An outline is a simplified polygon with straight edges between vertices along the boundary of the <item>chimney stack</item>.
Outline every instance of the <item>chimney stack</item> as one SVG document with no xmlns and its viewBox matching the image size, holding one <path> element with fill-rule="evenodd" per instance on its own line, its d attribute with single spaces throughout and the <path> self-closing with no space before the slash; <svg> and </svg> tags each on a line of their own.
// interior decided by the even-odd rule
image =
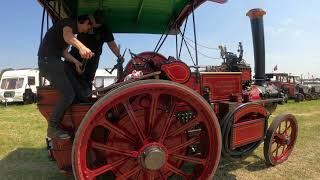
<svg viewBox="0 0 320 180">
<path fill-rule="evenodd" d="M 254 75 L 255 82 L 253 82 L 257 85 L 262 86 L 265 84 L 265 51 L 264 32 L 263 17 L 266 13 L 264 10 L 260 9 L 251 9 L 246 15 L 250 17 L 251 23 L 252 34 L 253 40 L 254 53 L 255 71 L 255 77 Z"/>
</svg>

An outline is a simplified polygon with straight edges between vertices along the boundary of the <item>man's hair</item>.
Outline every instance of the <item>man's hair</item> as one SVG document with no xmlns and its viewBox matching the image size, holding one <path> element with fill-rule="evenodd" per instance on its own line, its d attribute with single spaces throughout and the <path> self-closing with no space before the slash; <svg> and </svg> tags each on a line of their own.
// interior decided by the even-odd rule
<svg viewBox="0 0 320 180">
<path fill-rule="evenodd" d="M 77 17 L 77 21 L 81 24 L 82 24 L 87 20 L 91 21 L 90 20 L 88 14 L 84 14 L 86 15 L 81 15 Z"/>
<path fill-rule="evenodd" d="M 93 15 L 95 19 L 97 25 L 98 24 L 103 24 L 104 22 L 104 11 L 101 9 L 97 9 L 94 13 Z"/>
</svg>

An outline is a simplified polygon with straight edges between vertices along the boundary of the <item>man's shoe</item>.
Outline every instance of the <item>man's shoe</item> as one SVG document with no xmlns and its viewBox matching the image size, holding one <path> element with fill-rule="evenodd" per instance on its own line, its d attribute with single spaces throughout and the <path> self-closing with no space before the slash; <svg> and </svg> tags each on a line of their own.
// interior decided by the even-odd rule
<svg viewBox="0 0 320 180">
<path fill-rule="evenodd" d="M 57 127 L 55 127 L 49 126 L 47 130 L 47 136 L 50 138 L 68 139 L 70 138 L 69 134 L 65 131 L 64 131 L 61 129 Z"/>
</svg>

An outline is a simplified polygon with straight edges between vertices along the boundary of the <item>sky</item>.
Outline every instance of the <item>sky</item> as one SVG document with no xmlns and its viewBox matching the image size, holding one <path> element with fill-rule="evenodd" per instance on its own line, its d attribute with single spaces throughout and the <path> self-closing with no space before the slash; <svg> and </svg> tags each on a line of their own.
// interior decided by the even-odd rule
<svg viewBox="0 0 320 180">
<path fill-rule="evenodd" d="M 273 67 L 277 65 L 278 69 L 276 72 L 285 72 L 297 75 L 303 74 L 304 78 L 311 77 L 320 77 L 320 14 L 318 13 L 320 5 L 320 0 L 314 0 L 302 1 L 294 0 L 230 0 L 225 4 L 220 4 L 209 2 L 205 3 L 195 11 L 196 21 L 197 37 L 199 44 L 210 48 L 199 47 L 199 65 L 219 65 L 222 61 L 219 57 L 219 53 L 216 48 L 221 44 L 227 46 L 228 50 L 237 53 L 238 42 L 242 42 L 244 47 L 244 60 L 254 68 L 254 62 L 252 42 L 250 22 L 248 17 L 246 17 L 246 12 L 253 8 L 263 8 L 268 14 L 264 16 L 265 34 L 266 58 L 266 72 L 271 72 Z M 37 68 L 37 52 L 40 41 L 41 22 L 42 14 L 42 8 L 36 0 L 11 0 L 9 1 L 3 1 L 0 13 L 2 20 L 0 27 L 0 70 L 6 68 Z M 117 43 L 121 44 L 122 49 L 127 48 L 136 53 L 153 50 L 160 36 L 158 35 L 136 34 L 114 34 Z M 105 44 L 103 54 L 100 60 L 99 68 L 112 67 L 117 60 Z M 175 56 L 175 36 L 170 36 L 161 49 L 160 53 L 166 56 Z M 183 55 L 181 59 L 188 64 L 193 65 L 186 51 L 183 51 Z M 193 32 L 192 25 L 190 22 L 186 33 L 186 37 L 193 38 Z M 125 57 L 127 63 L 130 59 L 128 53 Z"/>
</svg>

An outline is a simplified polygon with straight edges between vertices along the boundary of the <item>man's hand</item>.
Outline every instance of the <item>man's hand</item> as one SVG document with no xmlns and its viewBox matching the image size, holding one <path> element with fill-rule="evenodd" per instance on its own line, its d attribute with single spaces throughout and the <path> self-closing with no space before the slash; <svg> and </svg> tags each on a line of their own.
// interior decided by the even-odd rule
<svg viewBox="0 0 320 180">
<path fill-rule="evenodd" d="M 83 74 L 82 65 L 82 63 L 78 61 L 76 61 L 74 62 L 76 69 L 76 70 L 79 75 Z"/>
<path fill-rule="evenodd" d="M 84 47 L 80 49 L 79 48 L 79 53 L 81 57 L 85 59 L 89 59 L 93 57 L 94 55 L 94 54 L 89 48 L 85 47 Z"/>
</svg>

